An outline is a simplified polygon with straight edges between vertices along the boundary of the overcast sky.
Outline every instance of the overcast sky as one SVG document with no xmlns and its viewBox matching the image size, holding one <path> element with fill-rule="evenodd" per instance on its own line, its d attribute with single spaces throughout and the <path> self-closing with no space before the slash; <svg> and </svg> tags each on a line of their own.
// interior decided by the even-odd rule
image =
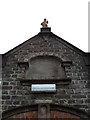
<svg viewBox="0 0 90 120">
<path fill-rule="evenodd" d="M 86 52 L 88 52 L 88 1 L 90 0 L 0 0 L 0 54 L 2 54 L 8 51 L 27 40 L 28 39 L 34 36 L 40 32 L 41 25 L 40 25 L 44 18 L 47 18 L 49 22 L 48 26 L 51 27 L 51 31 L 55 34 L 64 39 L 75 46 L 82 50 Z"/>
</svg>

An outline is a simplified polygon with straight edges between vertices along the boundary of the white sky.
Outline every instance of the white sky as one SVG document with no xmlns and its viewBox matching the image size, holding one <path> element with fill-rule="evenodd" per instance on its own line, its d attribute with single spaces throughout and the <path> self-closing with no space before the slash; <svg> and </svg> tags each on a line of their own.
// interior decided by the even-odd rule
<svg viewBox="0 0 90 120">
<path fill-rule="evenodd" d="M 64 39 L 75 46 L 82 50 L 86 52 L 88 52 L 88 0 L 0 0 L 0 54 L 2 54 L 10 50 L 40 32 L 40 29 L 41 25 L 40 25 L 44 18 L 47 18 L 49 22 L 48 26 L 51 27 L 51 31 L 55 34 Z"/>
</svg>

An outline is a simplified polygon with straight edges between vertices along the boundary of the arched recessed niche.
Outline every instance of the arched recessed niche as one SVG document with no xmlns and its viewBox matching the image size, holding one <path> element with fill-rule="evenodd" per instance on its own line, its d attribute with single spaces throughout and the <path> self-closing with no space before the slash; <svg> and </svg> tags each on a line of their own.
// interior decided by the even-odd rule
<svg viewBox="0 0 90 120">
<path fill-rule="evenodd" d="M 33 84 L 54 84 L 54 86 L 61 84 L 65 84 L 66 85 L 70 84 L 71 80 L 71 78 L 67 78 L 66 73 L 66 68 L 71 66 L 72 62 L 70 61 L 64 61 L 58 57 L 57 56 L 49 55 L 39 55 L 41 56 L 36 56 L 32 57 L 27 61 L 29 62 L 23 62 L 23 61 L 18 63 L 21 68 L 21 72 L 22 71 L 20 76 L 22 77 L 16 78 L 20 81 L 21 85 L 27 85 L 32 87 Z M 57 89 L 54 89 L 54 93 L 56 90 Z"/>
<path fill-rule="evenodd" d="M 25 78 L 28 79 L 50 79 L 65 78 L 66 77 L 64 67 L 62 66 L 62 62 L 59 58 L 51 56 L 39 56 L 37 57 L 31 58 L 29 62 L 29 67 L 26 73 Z"/>
</svg>

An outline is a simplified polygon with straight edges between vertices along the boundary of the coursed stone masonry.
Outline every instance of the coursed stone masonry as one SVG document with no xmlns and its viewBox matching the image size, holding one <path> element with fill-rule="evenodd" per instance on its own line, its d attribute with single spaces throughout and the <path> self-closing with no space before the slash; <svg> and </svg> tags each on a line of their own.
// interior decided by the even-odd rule
<svg viewBox="0 0 90 120">
<path fill-rule="evenodd" d="M 61 38 L 49 31 L 50 32 L 41 32 L 39 33 L 35 36 L 14 49 L 3 55 L 3 71 L 2 90 L 2 111 L 10 110 L 17 107 L 22 106 L 35 104 L 38 100 L 38 104 L 41 101 L 49 101 L 53 104 L 54 103 L 61 105 L 74 107 L 85 111 L 88 112 L 90 112 L 90 89 L 88 83 L 90 83 L 88 77 L 88 67 L 86 66 L 85 59 L 84 60 L 85 53 L 67 42 Z M 30 59 L 38 56 L 55 56 L 59 58 L 61 60 L 65 62 L 66 61 L 72 61 L 72 63 L 69 67 L 68 64 L 65 68 L 66 76 L 67 78 L 71 78 L 71 83 L 68 85 L 63 85 L 61 84 L 57 85 L 57 92 L 52 94 L 53 93 L 42 93 L 36 94 L 38 93 L 33 94 L 32 95 L 30 86 L 22 86 L 17 78 L 24 78 L 28 67 L 25 67 L 24 64 L 21 66 L 20 67 L 18 63 L 29 63 Z"/>
</svg>

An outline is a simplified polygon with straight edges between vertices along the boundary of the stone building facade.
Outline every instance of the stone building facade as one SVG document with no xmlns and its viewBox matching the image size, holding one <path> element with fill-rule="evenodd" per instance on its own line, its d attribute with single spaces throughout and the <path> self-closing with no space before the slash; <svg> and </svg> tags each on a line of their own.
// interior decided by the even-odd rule
<svg viewBox="0 0 90 120">
<path fill-rule="evenodd" d="M 90 54 L 86 53 L 77 48 L 61 38 L 57 36 L 53 33 L 51 32 L 51 28 L 47 27 L 48 28 L 41 28 L 39 33 L 33 37 L 23 43 L 10 51 L 2 55 L 2 59 L 3 63 L 2 68 L 3 69 L 2 80 L 2 120 L 6 119 L 19 118 L 38 118 L 38 115 L 41 119 L 43 115 L 40 115 L 40 108 L 43 112 L 46 108 L 49 114 L 48 116 L 52 118 L 73 118 L 82 119 L 87 118 L 89 117 L 90 109 L 90 89 L 89 85 L 90 85 L 89 79 L 90 63 L 89 64 Z M 32 85 L 36 85 L 37 84 L 41 84 L 39 85 L 46 84 L 53 84 L 57 87 L 53 90 L 35 91 L 32 90 Z"/>
</svg>

